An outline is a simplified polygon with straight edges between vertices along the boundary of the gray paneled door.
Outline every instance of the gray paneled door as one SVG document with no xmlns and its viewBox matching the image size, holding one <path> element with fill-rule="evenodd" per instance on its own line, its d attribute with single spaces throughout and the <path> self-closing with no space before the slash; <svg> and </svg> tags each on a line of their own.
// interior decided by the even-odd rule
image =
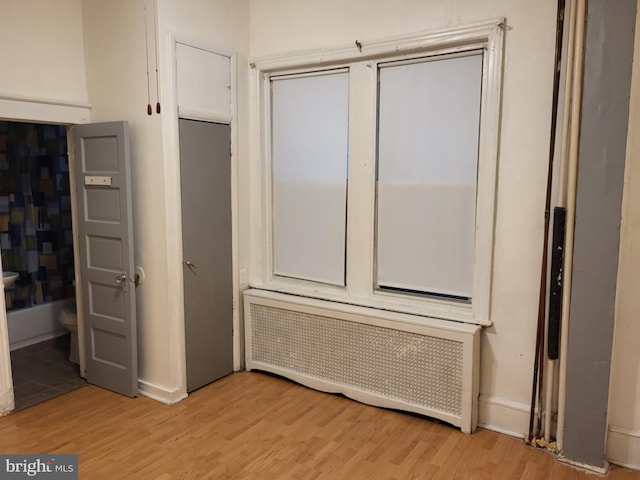
<svg viewBox="0 0 640 480">
<path fill-rule="evenodd" d="M 134 267 L 128 126 L 125 121 L 111 123 L 79 125 L 73 127 L 78 215 L 78 234 L 82 283 L 75 288 L 82 288 L 87 378 L 88 382 L 131 397 L 137 396 L 137 360 L 135 287 L 133 283 Z"/>
<path fill-rule="evenodd" d="M 231 212 L 230 126 L 226 125 L 183 119 L 179 120 L 181 179 L 184 297 L 187 380 L 187 391 L 192 391 L 233 372 L 233 314 Z"/>
</svg>

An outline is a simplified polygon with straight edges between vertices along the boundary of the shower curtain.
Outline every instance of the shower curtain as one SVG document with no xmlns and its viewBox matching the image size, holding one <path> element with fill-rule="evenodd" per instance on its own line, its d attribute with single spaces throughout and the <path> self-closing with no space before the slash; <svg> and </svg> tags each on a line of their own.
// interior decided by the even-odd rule
<svg viewBox="0 0 640 480">
<path fill-rule="evenodd" d="M 74 277 L 70 195 L 66 131 L 64 126 L 0 122 L 0 245 L 4 270 L 18 271 L 20 278 L 4 291 L 8 311 L 73 296 L 75 291 L 72 282 Z"/>
</svg>

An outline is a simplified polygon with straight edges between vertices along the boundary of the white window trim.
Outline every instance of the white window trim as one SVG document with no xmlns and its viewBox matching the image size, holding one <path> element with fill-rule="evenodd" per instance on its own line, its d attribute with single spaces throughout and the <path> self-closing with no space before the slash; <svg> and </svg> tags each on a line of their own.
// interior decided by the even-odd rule
<svg viewBox="0 0 640 480">
<path fill-rule="evenodd" d="M 251 63 L 251 96 L 250 129 L 260 133 L 251 139 L 251 188 L 250 211 L 251 233 L 251 287 L 401 312 L 490 326 L 490 308 L 497 167 L 498 161 L 504 18 L 481 23 L 411 36 L 375 41 L 356 41 L 353 46 L 329 51 L 315 51 L 257 59 Z M 273 276 L 272 271 L 271 181 L 270 168 L 270 77 L 283 74 L 349 67 L 351 84 L 359 86 L 350 90 L 350 124 L 362 123 L 363 128 L 350 129 L 348 207 L 350 212 L 363 202 L 375 203 L 375 177 L 371 162 L 375 163 L 376 131 L 376 93 L 377 64 L 392 60 L 434 54 L 447 54 L 467 51 L 473 49 L 484 49 L 482 99 L 476 215 L 483 220 L 476 224 L 473 294 L 473 301 L 469 304 L 442 299 L 417 297 L 374 289 L 374 260 L 375 256 L 373 211 L 370 218 L 354 218 L 348 214 L 347 235 L 347 287 L 342 287 Z M 358 175 L 351 175 L 352 169 L 361 169 Z"/>
</svg>

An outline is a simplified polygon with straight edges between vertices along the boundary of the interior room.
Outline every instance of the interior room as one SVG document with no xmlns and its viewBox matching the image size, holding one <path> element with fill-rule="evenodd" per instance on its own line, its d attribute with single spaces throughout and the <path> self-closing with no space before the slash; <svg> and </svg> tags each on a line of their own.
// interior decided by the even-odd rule
<svg viewBox="0 0 640 480">
<path fill-rule="evenodd" d="M 3 200 L 1 246 L 4 271 L 17 273 L 17 278 L 5 286 L 4 290 L 15 402 L 15 408 L 19 410 L 69 391 L 84 384 L 78 368 L 77 351 L 71 352 L 71 334 L 60 320 L 72 317 L 75 306 L 71 201 L 67 149 L 67 128 L 63 125 L 34 124 L 2 121 L 0 125 L 0 142 L 2 153 L 2 183 L 0 194 Z"/>
<path fill-rule="evenodd" d="M 31 195 L 32 205 L 0 190 L 0 233 L 3 272 L 20 272 L 0 297 L 0 408 L 0 425 L 30 411 L 12 413 L 17 404 L 11 365 L 13 309 L 53 300 L 76 306 L 78 373 L 90 387 L 53 401 L 62 409 L 66 398 L 126 405 L 143 402 L 187 415 L 189 402 L 218 395 L 233 403 L 237 390 L 221 390 L 233 379 L 262 386 L 263 371 L 294 398 L 307 390 L 342 394 L 354 402 L 404 414 L 475 438 L 488 432 L 537 447 L 561 462 L 602 474 L 611 469 L 640 470 L 640 362 L 634 342 L 640 333 L 638 295 L 638 179 L 640 76 L 636 1 L 577 0 L 511 1 L 424 0 L 303 2 L 291 0 L 60 0 L 56 2 L 0 0 L 0 64 L 0 126 L 0 189 L 7 185 L 22 155 L 10 155 L 3 141 L 12 125 L 31 125 L 22 137 L 35 136 L 57 145 L 55 153 L 38 153 L 35 174 L 48 193 Z M 24 208 L 25 230 L 49 222 L 64 228 L 53 241 L 41 232 L 23 255 L 11 226 L 12 208 Z M 54 330 L 37 339 L 65 334 L 56 311 Z M 56 125 L 60 140 L 54 140 L 46 125 Z"/>
</svg>

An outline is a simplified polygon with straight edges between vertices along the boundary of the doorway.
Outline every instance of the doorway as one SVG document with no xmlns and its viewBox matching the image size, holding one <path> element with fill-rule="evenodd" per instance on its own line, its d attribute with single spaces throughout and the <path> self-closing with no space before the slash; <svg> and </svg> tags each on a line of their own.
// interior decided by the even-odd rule
<svg viewBox="0 0 640 480">
<path fill-rule="evenodd" d="M 81 378 L 78 364 L 70 361 L 71 337 L 59 322 L 60 310 L 75 307 L 72 203 L 66 126 L 20 122 L 0 121 L 0 245 L 3 269 L 18 273 L 18 278 L 4 290 L 11 357 L 15 404 L 17 410 L 67 392 L 86 384 Z"/>
<path fill-rule="evenodd" d="M 185 334 L 187 393 L 232 373 L 233 369 L 233 290 L 232 267 L 232 233 L 230 125 L 183 119 L 179 121 L 182 216 Z"/>
</svg>

